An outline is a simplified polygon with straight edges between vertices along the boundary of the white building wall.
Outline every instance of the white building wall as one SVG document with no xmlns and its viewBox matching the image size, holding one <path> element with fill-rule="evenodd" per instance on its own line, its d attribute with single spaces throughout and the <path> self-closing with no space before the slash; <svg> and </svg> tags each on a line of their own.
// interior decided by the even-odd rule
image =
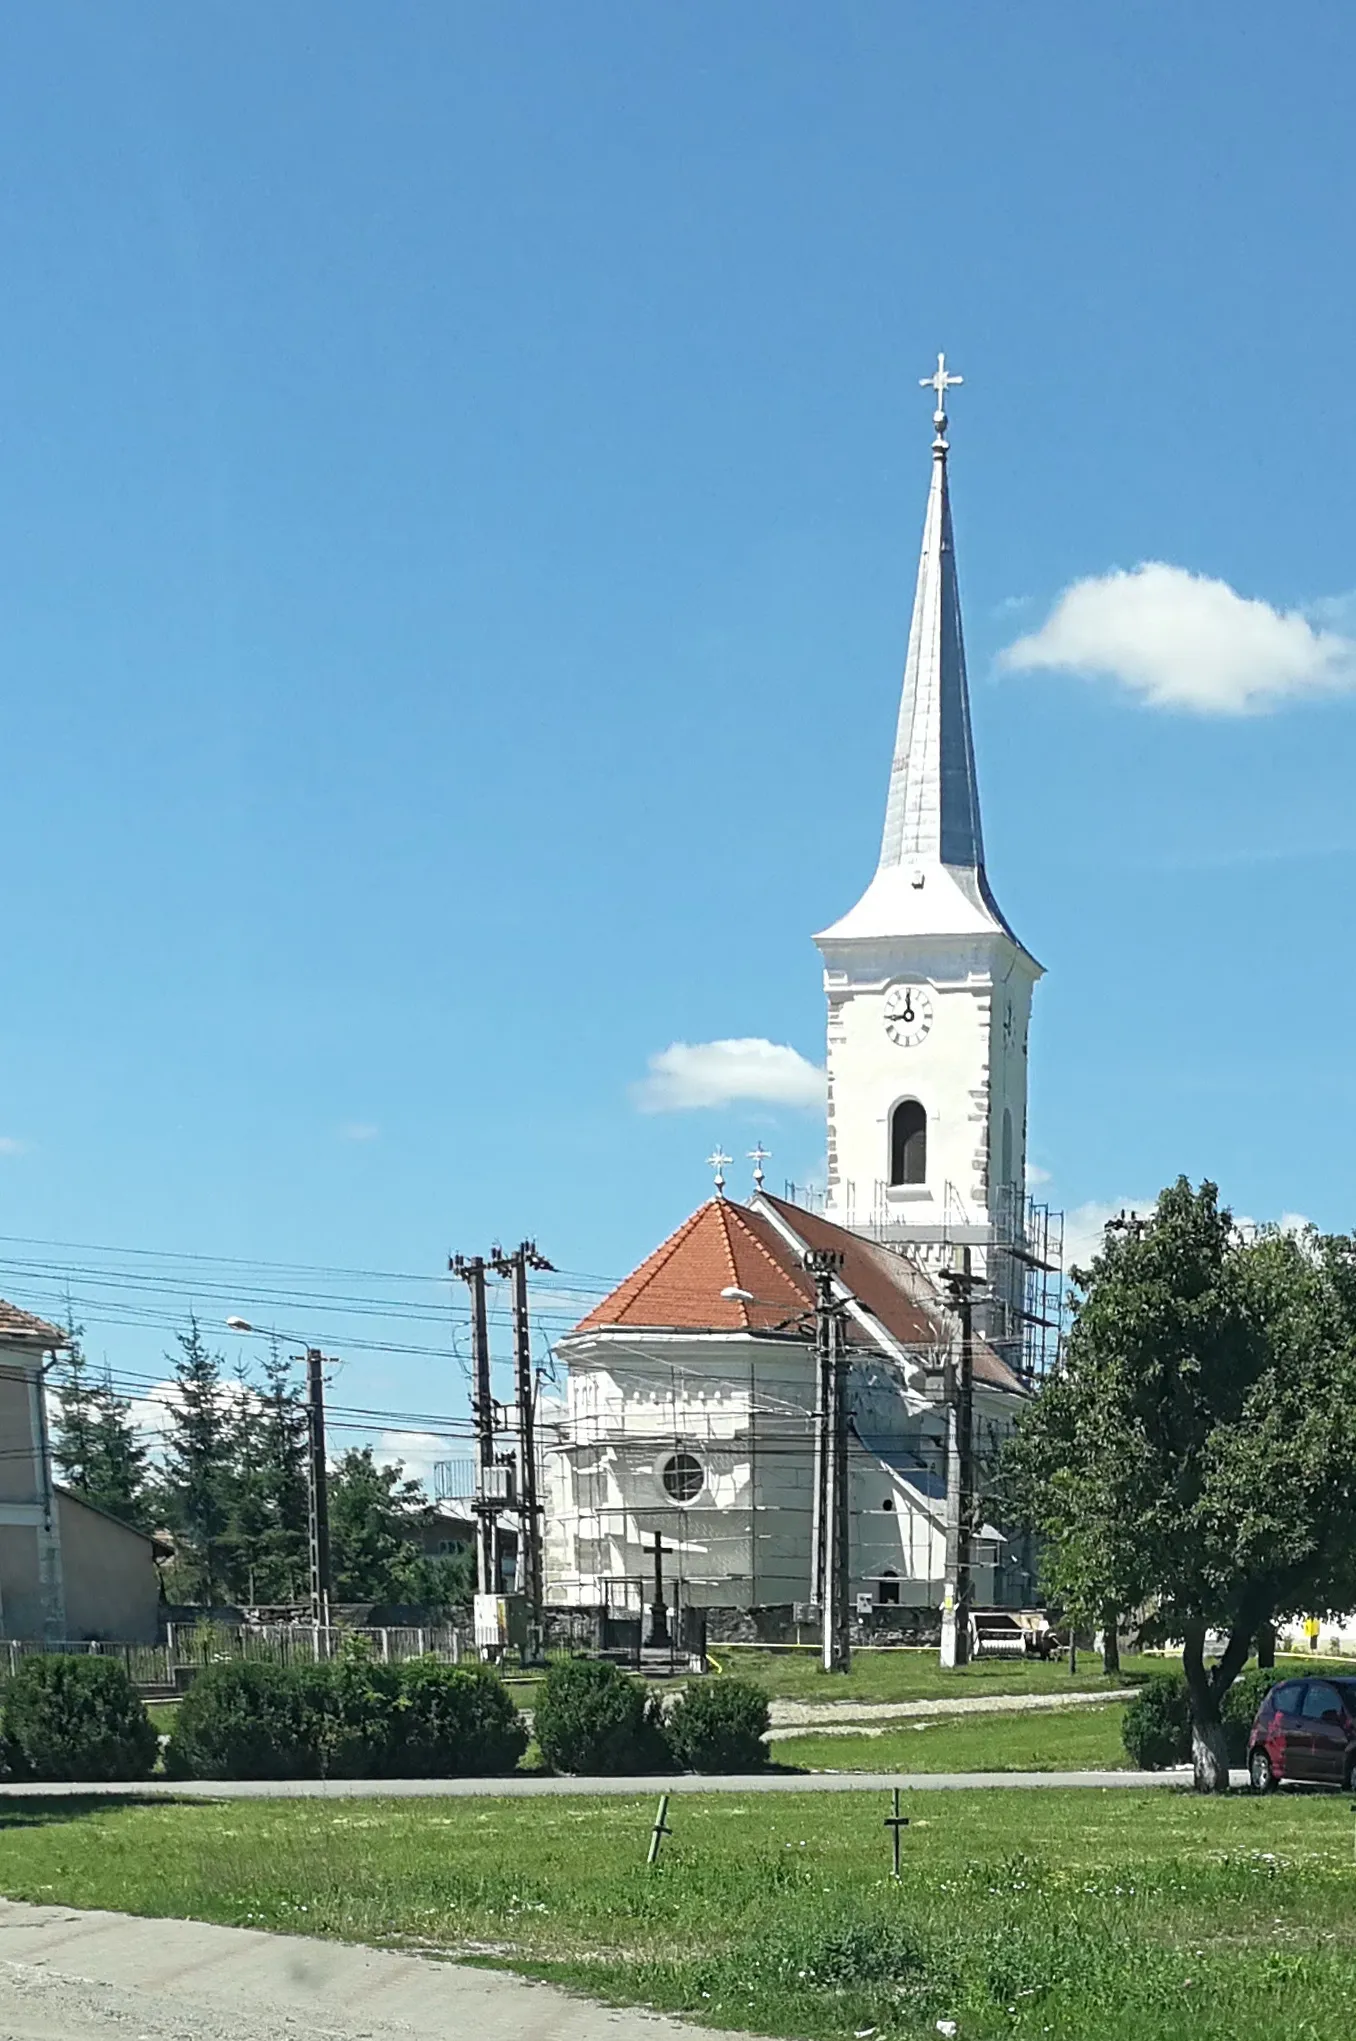
<svg viewBox="0 0 1356 2041">
<path fill-rule="evenodd" d="M 814 1359 L 808 1345 L 788 1340 L 636 1333 L 586 1336 L 564 1342 L 570 1384 L 563 1407 L 542 1413 L 547 1603 L 638 1612 L 653 1596 L 655 1532 L 663 1539 L 665 1600 L 719 1608 L 781 1607 L 810 1599 L 814 1479 Z M 859 1354 L 850 1373 L 850 1394 L 856 1430 L 850 1460 L 850 1591 L 880 1600 L 882 1580 L 896 1580 L 900 1605 L 936 1607 L 943 1577 L 943 1419 L 939 1408 L 905 1392 L 891 1363 Z M 663 1468 L 676 1452 L 691 1453 L 704 1470 L 703 1487 L 689 1504 L 677 1502 L 664 1489 Z M 975 1583 L 981 1601 L 993 1597 L 993 1566 L 985 1564 Z M 989 1421 L 1009 1422 L 1008 1398 L 990 1397 Z M 910 1483 L 905 1470 L 920 1459 L 922 1480 Z"/>
</svg>

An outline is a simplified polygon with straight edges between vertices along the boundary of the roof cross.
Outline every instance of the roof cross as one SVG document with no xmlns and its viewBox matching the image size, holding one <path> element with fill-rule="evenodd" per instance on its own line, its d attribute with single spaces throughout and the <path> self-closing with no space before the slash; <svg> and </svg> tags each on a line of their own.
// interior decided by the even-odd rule
<svg viewBox="0 0 1356 2041">
<path fill-rule="evenodd" d="M 771 1151 L 767 1151 L 759 1141 L 754 1150 L 748 1152 L 748 1159 L 754 1162 L 754 1182 L 757 1189 L 761 1191 L 763 1187 L 765 1178 L 762 1165 L 766 1160 L 771 1158 Z"/>
<path fill-rule="evenodd" d="M 724 1166 L 734 1159 L 723 1152 L 718 1144 L 712 1155 L 707 1158 L 707 1164 L 715 1169 L 715 1189 L 718 1197 L 723 1196 L 725 1187 Z"/>
<path fill-rule="evenodd" d="M 963 376 L 947 372 L 944 353 L 939 352 L 937 368 L 932 376 L 920 379 L 920 387 L 931 387 L 936 393 L 938 418 L 944 417 L 945 411 L 946 393 L 949 388 L 963 384 Z"/>
</svg>

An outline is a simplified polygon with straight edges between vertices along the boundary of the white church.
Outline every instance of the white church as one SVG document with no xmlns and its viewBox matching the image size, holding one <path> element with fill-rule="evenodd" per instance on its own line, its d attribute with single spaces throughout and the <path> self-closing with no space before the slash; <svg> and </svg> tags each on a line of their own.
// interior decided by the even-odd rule
<svg viewBox="0 0 1356 2041">
<path fill-rule="evenodd" d="M 1005 920 L 986 877 L 949 496 L 945 361 L 938 360 L 930 485 L 878 866 L 857 904 L 818 936 L 827 1005 L 827 1188 L 817 1196 L 774 1197 L 758 1184 L 747 1205 L 717 1192 L 558 1344 L 569 1382 L 563 1402 L 543 1412 L 546 1603 L 636 1615 L 655 1597 L 706 1611 L 716 1633 L 788 1637 L 813 1599 L 816 1361 L 806 1329 L 815 1294 L 805 1254 L 828 1246 L 844 1257 L 835 1281 L 848 1335 L 850 1597 L 861 1621 L 904 1631 L 935 1626 L 943 1597 L 946 1414 L 941 1386 L 959 1331 L 938 1275 L 963 1248 L 983 1280 L 974 1355 L 974 1424 L 981 1469 L 1049 1355 L 1060 1290 L 1058 1234 L 1025 1198 L 1028 1027 L 1039 966 Z M 1032 1593 L 1023 1553 L 985 1518 L 975 1552 L 974 1605 L 1020 1606 Z"/>
</svg>

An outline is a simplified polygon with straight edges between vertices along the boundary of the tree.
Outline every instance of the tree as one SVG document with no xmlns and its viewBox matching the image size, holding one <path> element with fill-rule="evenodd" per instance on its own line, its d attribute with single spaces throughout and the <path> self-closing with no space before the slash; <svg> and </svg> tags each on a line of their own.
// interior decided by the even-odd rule
<svg viewBox="0 0 1356 2041">
<path fill-rule="evenodd" d="M 56 1382 L 56 1423 L 54 1428 L 53 1457 L 68 1485 L 94 1505 L 142 1531 L 153 1528 L 147 1447 L 140 1441 L 129 1401 L 117 1396 L 107 1373 L 101 1382 L 92 1380 L 81 1342 L 81 1331 L 68 1312 L 68 1349 Z"/>
<path fill-rule="evenodd" d="M 164 1492 L 168 1519 L 176 1540 L 175 1585 L 185 1599 L 216 1606 L 227 1587 L 228 1548 L 224 1544 L 235 1487 L 235 1430 L 230 1394 L 222 1379 L 222 1358 L 208 1350 L 195 1317 L 190 1319 L 188 1330 L 177 1335 L 180 1352 L 173 1359 L 176 1389 L 170 1402 L 164 1456 Z"/>
<path fill-rule="evenodd" d="M 1075 1617 L 1091 1621 L 1107 1608 L 1153 1607 L 1164 1633 L 1182 1640 L 1198 1790 L 1227 1789 L 1228 1764 L 1220 1704 L 1261 1633 L 1281 1618 L 1350 1606 L 1356 1591 L 1356 1239 L 1240 1232 L 1209 1182 L 1195 1190 L 1181 1177 L 1162 1196 L 1147 1231 L 1109 1240 L 1088 1272 L 1075 1270 L 1074 1320 L 1063 1366 L 1026 1406 L 1005 1462 L 1006 1477 L 1023 1517 L 1043 1536 L 1046 1583 Z M 1207 1668 L 1204 1643 L 1210 1629 L 1227 1634 L 1223 1656 Z"/>
<path fill-rule="evenodd" d="M 264 1365 L 262 1386 L 240 1374 L 230 1408 L 230 1460 L 233 1468 L 227 1524 L 222 1537 L 223 1569 L 231 1595 L 250 1604 L 288 1604 L 304 1599 L 308 1588 L 307 1501 L 306 1479 L 307 1427 L 304 1406 L 288 1360 L 274 1348 Z"/>
<path fill-rule="evenodd" d="M 416 1537 L 432 1511 L 420 1483 L 406 1478 L 400 1464 L 379 1465 L 372 1447 L 348 1448 L 329 1471 L 329 1503 L 333 1592 L 336 1602 L 381 1601 L 459 1605 L 468 1597 L 466 1564 L 460 1555 L 431 1559 L 420 1550 Z"/>
</svg>

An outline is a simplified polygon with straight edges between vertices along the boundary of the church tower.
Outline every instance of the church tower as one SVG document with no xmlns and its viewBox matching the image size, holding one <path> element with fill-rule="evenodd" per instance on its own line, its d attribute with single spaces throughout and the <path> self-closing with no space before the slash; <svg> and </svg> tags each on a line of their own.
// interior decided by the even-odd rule
<svg viewBox="0 0 1356 2041">
<path fill-rule="evenodd" d="M 958 1243 L 972 1246 L 981 1270 L 998 1240 L 1020 1249 L 1025 1197 L 1028 1029 L 1033 988 L 1043 969 L 1018 940 L 998 906 L 986 876 L 949 497 L 946 391 L 959 382 L 940 355 L 936 374 L 922 382 L 936 392 L 931 478 L 880 855 L 876 872 L 856 906 L 815 939 L 822 954 L 828 1010 L 828 1217 L 936 1264 Z M 1001 1317 L 1004 1291 L 1018 1284 L 1018 1256 L 1007 1256 L 1008 1277 L 992 1269 L 990 1296 Z"/>
</svg>

